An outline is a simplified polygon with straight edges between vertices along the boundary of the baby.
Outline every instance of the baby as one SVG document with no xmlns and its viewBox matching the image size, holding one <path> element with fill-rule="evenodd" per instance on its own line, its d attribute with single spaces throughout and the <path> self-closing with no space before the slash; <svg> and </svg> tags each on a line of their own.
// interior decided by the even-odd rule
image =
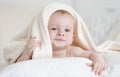
<svg viewBox="0 0 120 77">
<path fill-rule="evenodd" d="M 85 50 L 79 47 L 74 45 L 73 43 L 76 37 L 75 31 L 77 27 L 76 26 L 76 21 L 71 14 L 66 11 L 62 10 L 57 10 L 59 11 L 54 12 L 51 16 L 48 23 L 48 28 L 49 34 L 51 41 L 52 48 L 53 52 L 53 56 L 51 57 L 56 58 L 73 57 L 84 57 L 89 59 L 93 61 L 93 64 L 88 64 L 86 65 L 92 66 L 93 70 L 97 75 L 101 75 L 101 74 L 105 69 L 105 62 L 103 58 L 96 52 L 90 51 Z M 33 51 L 36 47 L 41 47 L 42 43 L 41 41 L 36 39 L 38 37 L 33 37 L 35 38 L 31 38 L 28 42 L 26 46 L 25 50 L 22 55 L 18 58 L 16 62 L 24 61 L 27 60 L 31 59 Z"/>
</svg>

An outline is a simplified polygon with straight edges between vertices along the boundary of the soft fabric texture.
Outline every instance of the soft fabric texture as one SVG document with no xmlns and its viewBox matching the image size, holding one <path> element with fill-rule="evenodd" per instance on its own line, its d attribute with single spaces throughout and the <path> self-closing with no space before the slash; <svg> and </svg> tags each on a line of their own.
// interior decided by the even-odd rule
<svg viewBox="0 0 120 77">
<path fill-rule="evenodd" d="M 15 37 L 10 43 L 10 45 L 9 43 L 2 52 L 1 56 L 1 60 L 0 60 L 2 65 L 6 65 L 12 63 L 14 63 L 16 60 L 24 50 L 26 43 L 29 39 L 33 37 L 37 37 L 38 40 L 39 38 L 42 42 L 42 46 L 41 48 L 37 48 L 34 50 L 32 58 L 34 59 L 35 58 L 51 58 L 52 56 L 52 49 L 49 35 L 47 25 L 48 27 L 48 22 L 50 17 L 55 11 L 60 10 L 64 10 L 70 13 L 74 18 L 75 20 L 76 18 L 77 24 L 76 22 L 77 28 L 75 35 L 78 37 L 74 39 L 73 45 L 77 46 L 83 49 L 84 50 L 101 51 L 106 51 L 106 50 L 108 51 L 112 49 L 114 51 L 120 51 L 120 45 L 115 43 L 107 43 L 106 45 L 110 47 L 106 47 L 105 45 L 102 45 L 97 48 L 93 42 L 90 35 L 88 30 L 83 20 L 78 14 L 75 10 L 68 6 L 60 3 L 54 3 L 49 5 L 45 8 L 44 8 L 38 16 L 38 17 L 33 18 L 33 20 L 30 25 L 30 26 L 27 27 L 25 31 L 22 31 L 22 33 Z M 109 46 L 110 45 L 112 46 Z M 116 49 L 117 47 L 117 50 Z"/>
<path fill-rule="evenodd" d="M 92 63 L 92 61 L 88 59 L 84 58 L 73 57 L 69 58 L 54 58 L 40 59 L 42 60 L 37 59 L 25 61 L 9 65 L 6 67 L 0 70 L 0 77 L 120 77 L 120 72 L 119 74 L 120 68 L 120 64 L 119 66 L 120 62 L 119 63 L 118 58 L 120 58 L 120 53 L 118 54 L 113 53 L 109 53 L 105 54 L 104 52 L 103 56 L 104 56 L 106 60 L 108 65 L 106 70 L 103 72 L 101 76 L 96 76 L 92 70 L 92 68 L 91 67 L 86 65 L 86 63 Z"/>
<path fill-rule="evenodd" d="M 0 71 L 0 77 L 96 77 L 90 66 L 87 66 L 86 62 L 87 63 L 91 63 L 93 62 L 88 59 L 82 58 L 57 58 L 51 59 L 53 58 L 47 58 L 49 59 L 45 59 L 37 60 L 39 59 L 33 60 L 32 60 L 21 62 L 14 64 L 8 66 L 1 70 Z"/>
<path fill-rule="evenodd" d="M 106 63 L 106 67 L 107 66 L 105 71 L 102 73 L 101 77 L 120 77 L 120 72 L 119 74 L 120 68 L 120 60 L 119 62 L 120 57 L 120 53 L 118 52 L 110 51 L 112 52 L 102 52 L 101 54 L 105 59 Z"/>
<path fill-rule="evenodd" d="M 102 51 L 106 51 L 111 52 L 109 51 L 114 52 L 112 51 L 120 52 L 120 43 L 118 42 L 108 41 L 106 42 L 105 42 L 97 47 L 98 50 L 101 50 L 102 53 Z"/>
</svg>

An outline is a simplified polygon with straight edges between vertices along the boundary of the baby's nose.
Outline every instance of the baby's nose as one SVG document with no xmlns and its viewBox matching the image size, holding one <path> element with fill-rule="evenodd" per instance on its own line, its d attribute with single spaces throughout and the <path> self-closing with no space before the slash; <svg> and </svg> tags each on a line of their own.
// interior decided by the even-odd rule
<svg viewBox="0 0 120 77">
<path fill-rule="evenodd" d="M 64 36 L 64 34 L 62 33 L 58 33 L 58 36 Z"/>
<path fill-rule="evenodd" d="M 65 34 L 64 35 L 64 30 L 63 29 L 59 29 L 58 33 L 56 34 L 59 36 L 64 36 Z"/>
</svg>

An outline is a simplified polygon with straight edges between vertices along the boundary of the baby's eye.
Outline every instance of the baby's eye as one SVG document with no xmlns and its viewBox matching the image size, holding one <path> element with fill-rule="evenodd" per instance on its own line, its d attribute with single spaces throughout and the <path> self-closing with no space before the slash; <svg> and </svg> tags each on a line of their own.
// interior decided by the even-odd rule
<svg viewBox="0 0 120 77">
<path fill-rule="evenodd" d="M 65 29 L 66 32 L 70 32 L 72 30 L 68 29 Z"/>
<path fill-rule="evenodd" d="M 51 28 L 51 30 L 56 30 L 58 28 Z"/>
</svg>

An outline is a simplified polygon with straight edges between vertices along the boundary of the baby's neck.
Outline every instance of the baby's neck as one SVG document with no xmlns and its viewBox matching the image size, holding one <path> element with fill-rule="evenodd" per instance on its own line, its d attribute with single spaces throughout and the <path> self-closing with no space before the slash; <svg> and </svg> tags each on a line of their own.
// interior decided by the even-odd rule
<svg viewBox="0 0 120 77">
<path fill-rule="evenodd" d="M 63 49 L 61 49 L 53 50 L 53 57 L 55 58 L 66 57 L 67 55 L 67 53 L 69 49 L 67 47 Z"/>
</svg>

